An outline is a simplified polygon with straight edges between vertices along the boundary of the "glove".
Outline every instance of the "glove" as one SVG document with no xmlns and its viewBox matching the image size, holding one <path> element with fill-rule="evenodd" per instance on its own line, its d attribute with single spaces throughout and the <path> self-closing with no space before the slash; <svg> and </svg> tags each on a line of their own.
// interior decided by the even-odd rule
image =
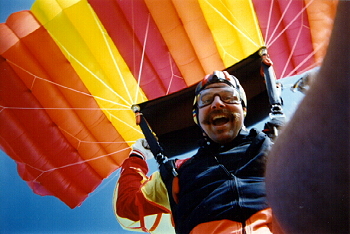
<svg viewBox="0 0 350 234">
<path fill-rule="evenodd" d="M 273 139 L 278 136 L 278 132 L 285 124 L 285 123 L 284 119 L 273 119 L 266 123 L 265 124 L 263 132 L 268 135 L 271 139 Z"/>
<path fill-rule="evenodd" d="M 149 159 L 154 158 L 154 157 L 150 149 L 148 142 L 143 138 L 139 139 L 132 145 L 132 150 L 130 155 L 134 155 L 140 157 L 144 160 L 148 160 Z"/>
</svg>

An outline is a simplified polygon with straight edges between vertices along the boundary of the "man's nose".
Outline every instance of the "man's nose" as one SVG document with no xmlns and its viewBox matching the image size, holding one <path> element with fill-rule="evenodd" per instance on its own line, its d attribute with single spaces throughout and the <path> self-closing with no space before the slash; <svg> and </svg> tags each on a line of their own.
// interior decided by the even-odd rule
<svg viewBox="0 0 350 234">
<path fill-rule="evenodd" d="M 216 95 L 218 96 L 215 96 L 211 105 L 211 106 L 213 109 L 222 108 L 226 105 L 225 104 L 221 99 L 220 96 Z"/>
</svg>

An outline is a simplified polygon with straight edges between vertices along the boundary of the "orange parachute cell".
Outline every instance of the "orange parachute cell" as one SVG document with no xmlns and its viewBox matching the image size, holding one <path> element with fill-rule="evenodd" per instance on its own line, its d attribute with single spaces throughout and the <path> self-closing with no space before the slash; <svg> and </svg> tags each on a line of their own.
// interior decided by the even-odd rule
<svg viewBox="0 0 350 234">
<path fill-rule="evenodd" d="M 336 10 L 338 4 L 338 0 L 320 0 L 316 1 L 308 0 L 304 2 L 308 5 L 307 10 L 308 15 L 313 46 L 317 65 L 321 64 L 326 52 L 327 47 L 331 33 Z"/>
</svg>

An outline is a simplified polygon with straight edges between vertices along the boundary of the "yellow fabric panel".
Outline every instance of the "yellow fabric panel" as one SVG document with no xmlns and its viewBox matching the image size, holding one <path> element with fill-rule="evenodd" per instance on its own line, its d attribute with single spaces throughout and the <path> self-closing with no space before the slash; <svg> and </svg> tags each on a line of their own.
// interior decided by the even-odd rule
<svg viewBox="0 0 350 234">
<path fill-rule="evenodd" d="M 251 0 L 237 0 L 233 1 L 227 0 L 199 0 L 199 2 L 209 27 L 210 28 L 220 54 L 224 62 L 225 67 L 228 67 L 253 53 L 264 45 L 262 35 L 257 22 L 257 18 Z"/>
<path fill-rule="evenodd" d="M 101 108 L 120 134 L 130 146 L 137 139 L 142 137 L 142 133 L 136 125 L 134 114 L 130 108 L 132 104 L 138 103 L 148 100 L 139 87 L 135 79 L 110 38 L 90 6 L 86 0 L 37 0 L 34 4 L 32 8 L 33 13 L 50 33 L 80 77 Z M 59 12 L 60 5 L 66 7 Z M 41 13 L 46 11 L 46 15 Z"/>
<path fill-rule="evenodd" d="M 320 0 L 316 1 L 312 0 L 305 0 L 305 5 L 307 5 L 307 11 L 312 39 L 313 46 L 315 53 L 315 58 L 318 66 L 320 66 L 324 57 L 326 53 L 333 26 L 338 0 Z"/>
<path fill-rule="evenodd" d="M 164 207 L 165 207 L 170 210 L 170 205 L 167 191 L 162 179 L 161 178 L 159 171 L 155 171 L 152 175 L 148 181 L 143 185 L 141 189 L 143 194 L 144 194 L 145 198 Z"/>
<path fill-rule="evenodd" d="M 215 70 L 221 70 L 226 69 L 216 47 L 216 45 L 213 38 L 197 0 L 172 0 L 175 7 L 183 24 L 189 38 L 190 39 L 195 51 L 202 66 L 206 74 L 211 74 Z M 201 77 L 198 79 L 202 79 Z"/>
<path fill-rule="evenodd" d="M 35 16 L 40 23 L 43 24 L 43 22 L 47 22 L 51 20 L 59 14 L 62 10 L 58 2 L 54 1 L 50 1 L 50 2 L 42 0 L 36 0 L 33 4 L 31 8 L 31 11 Z M 47 11 L 46 11 L 44 10 L 48 8 L 51 10 Z"/>
<path fill-rule="evenodd" d="M 177 13 L 171 0 L 162 0 L 160 5 L 158 1 L 150 0 L 144 0 L 167 46 L 187 85 L 189 86 L 194 84 L 204 77 L 205 73 L 191 44 L 187 34 Z"/>
</svg>

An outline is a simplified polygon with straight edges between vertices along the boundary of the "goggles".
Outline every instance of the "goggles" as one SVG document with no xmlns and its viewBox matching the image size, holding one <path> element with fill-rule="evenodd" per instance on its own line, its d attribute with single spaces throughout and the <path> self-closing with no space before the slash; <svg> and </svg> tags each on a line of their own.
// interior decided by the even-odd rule
<svg viewBox="0 0 350 234">
<path fill-rule="evenodd" d="M 241 102 L 239 94 L 237 90 L 231 87 L 226 87 L 228 88 L 211 88 L 202 90 L 197 96 L 197 102 L 198 108 L 201 108 L 211 104 L 214 100 L 216 96 L 219 96 L 220 100 L 225 103 L 230 104 L 241 104 Z"/>
</svg>

